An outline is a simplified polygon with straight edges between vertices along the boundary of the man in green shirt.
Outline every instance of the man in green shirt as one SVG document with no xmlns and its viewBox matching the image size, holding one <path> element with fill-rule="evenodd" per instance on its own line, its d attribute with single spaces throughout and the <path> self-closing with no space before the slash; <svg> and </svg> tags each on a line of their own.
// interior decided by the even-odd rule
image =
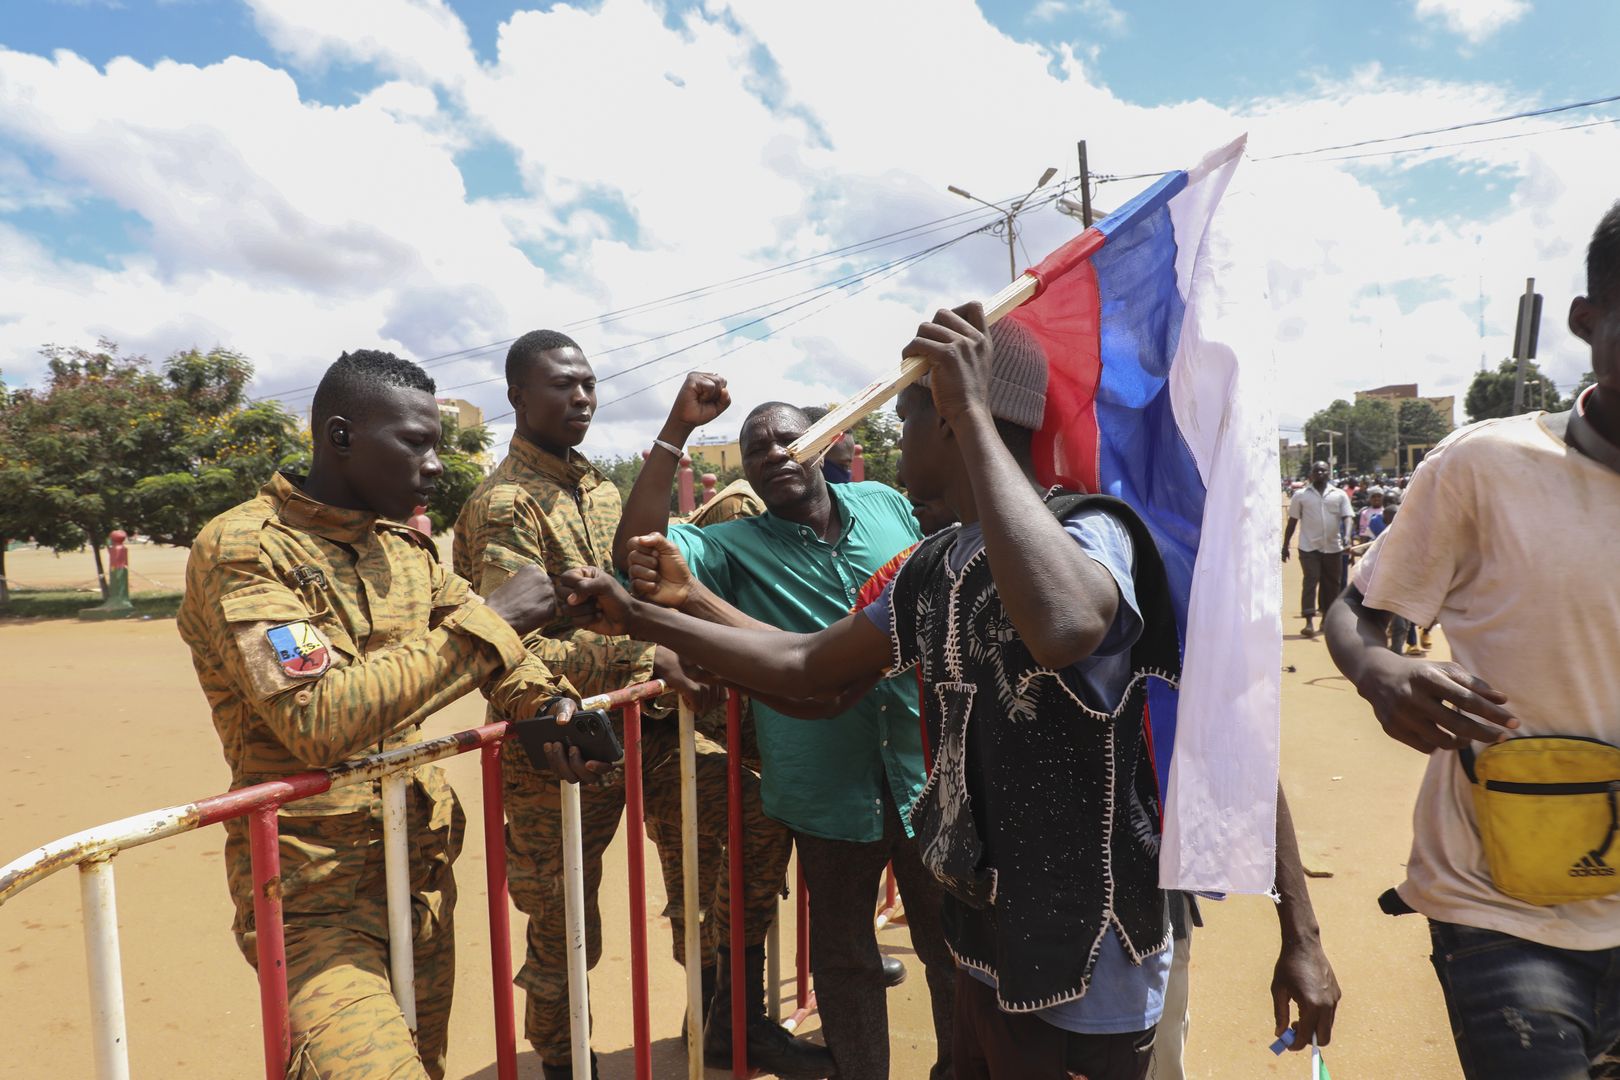
<svg viewBox="0 0 1620 1080">
<path fill-rule="evenodd" d="M 824 1032 L 842 1080 L 881 1080 L 888 1076 L 888 1033 L 883 968 L 873 926 L 873 903 L 884 866 L 892 860 L 915 950 L 926 967 L 938 1042 L 934 1080 L 950 1075 L 948 1027 L 953 1005 L 954 966 L 939 923 L 940 887 L 922 863 L 902 813 L 921 790 L 925 777 L 915 680 L 883 679 L 844 711 L 809 724 L 757 697 L 754 701 L 765 813 L 792 828 L 809 892 L 812 925 L 811 960 Z M 866 580 L 921 537 L 906 498 L 876 482 L 828 485 L 820 469 L 797 464 L 786 449 L 809 425 L 801 409 L 777 402 L 760 405 L 746 417 L 739 435 L 745 476 L 768 510 L 764 515 L 702 528 L 668 523 L 668 494 L 683 445 L 696 427 L 716 419 L 730 403 L 723 378 L 698 372 L 688 376 L 624 508 L 614 544 L 614 562 L 623 571 L 630 537 L 665 531 L 702 584 L 754 619 L 793 632 L 815 632 L 849 615 Z"/>
</svg>

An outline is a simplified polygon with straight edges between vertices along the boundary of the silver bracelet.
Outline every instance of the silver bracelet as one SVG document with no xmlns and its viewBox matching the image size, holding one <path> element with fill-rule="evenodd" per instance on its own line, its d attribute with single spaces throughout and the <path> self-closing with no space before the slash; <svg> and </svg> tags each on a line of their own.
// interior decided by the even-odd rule
<svg viewBox="0 0 1620 1080">
<path fill-rule="evenodd" d="M 681 448 L 656 437 L 653 441 L 654 446 L 667 450 L 678 460 L 683 457 L 684 452 Z"/>
</svg>

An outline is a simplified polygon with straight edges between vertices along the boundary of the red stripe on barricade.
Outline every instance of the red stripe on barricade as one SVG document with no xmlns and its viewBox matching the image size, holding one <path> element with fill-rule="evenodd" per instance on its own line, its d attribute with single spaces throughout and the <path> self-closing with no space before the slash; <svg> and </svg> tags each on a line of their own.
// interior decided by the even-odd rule
<svg viewBox="0 0 1620 1080">
<path fill-rule="evenodd" d="M 637 1080 L 651 1080 L 651 1060 L 644 853 L 645 824 L 642 767 L 641 710 L 638 702 L 631 702 L 623 707 L 623 727 L 625 735 L 626 812 L 629 819 L 627 839 L 630 916 L 630 937 L 634 1055 Z"/>
<path fill-rule="evenodd" d="M 277 805 L 272 804 L 254 809 L 249 819 L 250 855 L 252 867 L 257 966 L 261 995 L 261 1018 L 267 1080 L 281 1080 L 286 1074 L 290 1051 L 290 1032 L 288 1016 L 288 992 L 283 931 Z"/>
<path fill-rule="evenodd" d="M 504 835 L 504 799 L 501 766 L 504 743 L 494 742 L 482 747 L 481 759 L 486 875 L 490 928 L 492 981 L 498 1080 L 517 1080 L 516 1043 L 507 869 Z"/>
<path fill-rule="evenodd" d="M 731 971 L 731 999 L 732 1077 L 741 1080 L 749 1076 L 746 1045 L 746 963 L 742 904 L 743 878 L 741 800 L 741 714 L 740 695 L 734 689 L 727 694 L 727 770 L 729 885 L 729 940 Z"/>
<path fill-rule="evenodd" d="M 489 889 L 498 1080 L 516 1080 L 515 1028 L 500 753 L 510 725 L 499 722 L 399 747 L 336 765 L 246 787 L 109 824 L 121 828 L 75 834 L 6 866 L 0 877 L 0 897 L 8 899 L 61 869 L 167 837 L 236 818 L 247 817 L 254 894 L 255 946 L 260 992 L 266 1077 L 273 1080 L 284 1078 L 290 1056 L 290 1032 L 281 890 L 278 814 L 283 805 L 339 787 L 375 780 L 388 774 L 482 748 L 487 875 Z M 643 853 L 643 805 L 639 760 L 627 785 L 627 804 L 633 787 L 636 828 L 632 830 L 632 953 L 637 992 L 635 1038 L 638 1079 L 651 1080 Z M 583 708 L 624 709 L 627 734 L 633 730 L 639 759 L 640 701 L 663 694 L 665 684 L 655 679 L 584 699 Z"/>
</svg>

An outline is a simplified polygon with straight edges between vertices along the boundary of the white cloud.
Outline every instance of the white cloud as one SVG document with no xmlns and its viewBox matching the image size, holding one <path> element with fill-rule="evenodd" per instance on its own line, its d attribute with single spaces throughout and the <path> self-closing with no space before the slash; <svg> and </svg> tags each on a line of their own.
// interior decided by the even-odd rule
<svg viewBox="0 0 1620 1080">
<path fill-rule="evenodd" d="M 1076 14 L 1101 29 L 1111 32 L 1121 32 L 1126 26 L 1126 15 L 1108 0 L 1038 0 L 1027 16 L 1029 20 L 1036 22 L 1051 22 L 1064 15 Z"/>
<path fill-rule="evenodd" d="M 428 0 L 255 3 L 256 23 L 295 69 L 363 62 L 387 79 L 350 106 L 304 101 L 291 74 L 238 58 L 203 67 L 118 60 L 101 70 L 67 53 L 48 58 L 0 50 L 0 205 L 64 212 L 88 196 L 108 200 L 147 223 L 139 253 L 97 267 L 0 229 L 0 363 L 11 382 L 38 376 L 37 346 L 110 337 L 149 353 L 222 342 L 255 358 L 262 392 L 309 384 L 340 349 L 376 344 L 422 358 L 508 338 L 539 325 L 560 326 L 970 209 L 946 184 L 991 197 L 1022 193 L 1048 164 L 1072 173 L 1076 117 L 1083 117 L 1093 169 L 1115 175 L 1183 166 L 1245 129 L 1253 156 L 1238 180 L 1268 212 L 1270 228 L 1248 242 L 1267 262 L 1276 317 L 1279 407 L 1287 423 L 1361 387 L 1418 380 L 1426 393 L 1460 393 L 1479 360 L 1476 299 L 1483 277 L 1490 362 L 1504 354 L 1523 277 L 1534 274 L 1548 301 L 1541 354 L 1555 379 L 1568 386 L 1588 364 L 1561 326 L 1590 230 L 1613 195 L 1598 163 L 1620 156 L 1620 132 L 1602 128 L 1464 148 L 1446 160 L 1457 171 L 1495 169 L 1508 195 L 1489 214 L 1426 219 L 1380 195 L 1377 181 L 1406 175 L 1423 156 L 1334 164 L 1260 160 L 1269 154 L 1509 112 L 1529 104 L 1498 87 L 1392 78 L 1376 67 L 1231 111 L 1200 101 L 1143 109 L 1094 82 L 1071 50 L 1053 51 L 1000 34 L 968 0 L 829 0 L 815 7 L 751 0 L 690 11 L 672 24 L 647 0 L 519 12 L 501 25 L 494 54 L 479 61 L 455 15 Z M 1003 242 L 977 235 L 858 295 L 813 297 L 814 286 L 950 237 L 945 231 L 573 330 L 605 376 L 594 454 L 643 448 L 675 388 L 672 382 L 611 405 L 613 399 L 700 365 L 724 372 L 741 407 L 768 398 L 827 402 L 848 393 L 892 361 L 922 313 L 997 289 L 1007 275 Z M 504 413 L 499 347 L 431 368 L 442 388 Z M 518 166 L 522 192 L 469 199 L 454 156 L 475 143 L 505 148 Z M 1074 222 L 1043 209 L 1020 220 L 1027 265 L 1074 233 Z M 765 324 L 780 331 L 766 340 L 695 344 L 727 327 L 791 305 Z M 926 53 L 949 79 L 923 79 L 893 57 Z M 1116 207 L 1139 182 L 1103 184 L 1097 201 Z M 678 358 L 627 370 L 690 345 Z"/>
<path fill-rule="evenodd" d="M 1531 8 L 1530 0 L 1414 0 L 1414 12 L 1421 19 L 1441 21 L 1450 31 L 1464 38 L 1472 45 L 1479 44 L 1501 29 L 1528 14 Z"/>
</svg>

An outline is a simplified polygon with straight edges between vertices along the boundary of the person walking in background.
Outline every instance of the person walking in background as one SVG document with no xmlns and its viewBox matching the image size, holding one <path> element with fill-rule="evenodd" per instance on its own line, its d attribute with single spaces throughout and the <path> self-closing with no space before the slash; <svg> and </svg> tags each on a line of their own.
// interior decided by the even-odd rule
<svg viewBox="0 0 1620 1080">
<path fill-rule="evenodd" d="M 1328 608 L 1342 590 L 1344 581 L 1344 554 L 1348 524 L 1355 516 L 1349 498 L 1329 481 L 1330 468 L 1327 462 L 1319 461 L 1313 465 L 1310 484 L 1296 492 L 1290 500 L 1287 525 L 1282 547 L 1282 560 L 1288 561 L 1290 544 L 1297 528 L 1300 534 L 1299 551 L 1303 580 L 1301 612 L 1305 624 L 1301 635 L 1307 638 L 1315 637 L 1315 617 Z"/>
</svg>

